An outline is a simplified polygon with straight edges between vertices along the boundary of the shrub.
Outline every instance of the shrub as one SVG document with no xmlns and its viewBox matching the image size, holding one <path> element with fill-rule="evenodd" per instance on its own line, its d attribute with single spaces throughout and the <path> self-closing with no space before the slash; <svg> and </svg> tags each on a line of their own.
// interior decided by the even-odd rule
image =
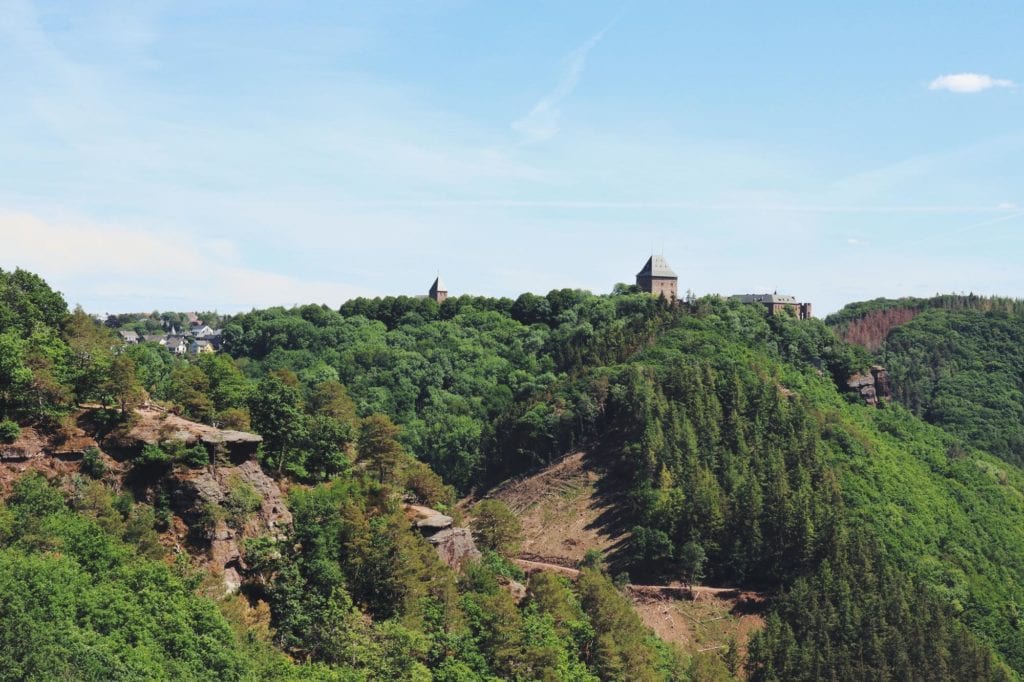
<svg viewBox="0 0 1024 682">
<path fill-rule="evenodd" d="M 220 521 L 226 520 L 226 512 L 221 506 L 214 502 L 205 502 L 201 506 L 194 522 L 190 530 L 193 535 L 208 540 L 212 539 L 215 534 L 217 526 Z"/>
<path fill-rule="evenodd" d="M 493 550 L 505 555 L 511 555 L 517 551 L 522 532 L 520 521 L 503 502 L 493 499 L 486 499 L 477 504 L 473 511 L 473 518 L 471 525 L 476 539 L 484 548 Z"/>
<path fill-rule="evenodd" d="M 94 479 L 99 479 L 106 473 L 107 467 L 98 448 L 91 446 L 85 449 L 80 467 L 81 472 Z"/>
<path fill-rule="evenodd" d="M 11 420 L 2 420 L 0 423 L 0 442 L 10 443 L 17 439 L 21 435 L 21 430 L 18 424 Z"/>
<path fill-rule="evenodd" d="M 252 486 L 237 476 L 232 476 L 228 483 L 228 492 L 223 505 L 230 523 L 236 527 L 240 527 L 249 519 L 251 515 L 259 509 L 262 503 L 262 498 Z"/>
<path fill-rule="evenodd" d="M 249 411 L 245 408 L 230 407 L 223 410 L 217 414 L 216 419 L 219 423 L 221 428 L 247 431 L 251 430 L 251 425 Z"/>
<path fill-rule="evenodd" d="M 200 468 L 210 464 L 210 456 L 206 448 L 201 443 L 184 450 L 178 457 L 176 461 L 190 468 Z"/>
<path fill-rule="evenodd" d="M 139 455 L 135 458 L 134 462 L 135 466 L 144 467 L 165 467 L 171 464 L 171 456 L 164 450 L 160 446 L 152 444 L 147 444 L 142 449 Z"/>
</svg>

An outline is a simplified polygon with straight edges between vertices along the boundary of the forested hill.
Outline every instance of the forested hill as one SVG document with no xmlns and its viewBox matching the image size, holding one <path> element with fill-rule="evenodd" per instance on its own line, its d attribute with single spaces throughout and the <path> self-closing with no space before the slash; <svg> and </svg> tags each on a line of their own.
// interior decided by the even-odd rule
<svg viewBox="0 0 1024 682">
<path fill-rule="evenodd" d="M 871 350 L 877 350 L 885 340 L 891 330 L 909 321 L 921 312 L 928 310 L 940 310 L 954 312 L 973 311 L 999 313 L 1011 316 L 1024 316 L 1024 300 L 1002 297 L 991 297 L 972 294 L 957 294 L 937 295 L 931 298 L 906 297 L 898 299 L 879 298 L 868 301 L 848 304 L 825 319 L 826 324 L 833 328 L 844 340 L 861 345 Z"/>
<path fill-rule="evenodd" d="M 0 579 L 0 609 L 19 617 L 0 619 L 0 667 L 9 679 L 43 679 L 89 669 L 127 680 L 140 669 L 158 670 L 157 678 L 264 679 L 612 680 L 725 679 L 741 672 L 756 680 L 847 679 L 1017 679 L 1024 670 L 1024 473 L 954 433 L 929 425 L 898 404 L 870 408 L 838 391 L 848 375 L 873 361 L 865 350 L 842 341 L 821 321 L 766 316 L 764 309 L 711 298 L 675 307 L 622 286 L 610 297 L 566 290 L 511 299 L 458 297 L 441 304 L 410 297 L 351 301 L 338 310 L 315 306 L 255 311 L 225 320 L 224 352 L 188 361 L 150 344 L 122 347 L 32 274 L 17 272 L 0 274 L 0 416 L 8 438 L 22 428 L 60 432 L 78 402 L 101 401 L 114 432 L 143 396 L 194 419 L 256 430 L 265 438 L 260 458 L 266 472 L 288 484 L 293 523 L 283 537 L 265 537 L 246 546 L 242 593 L 248 598 L 211 601 L 192 592 L 202 579 L 162 556 L 151 535 L 167 528 L 170 473 L 197 463 L 172 442 L 146 449 L 123 462 L 130 488 L 88 459 L 60 492 L 29 475 L 17 483 L 0 513 L 0 555 L 9 575 L 36 575 L 28 602 L 15 581 Z M 483 557 L 455 572 L 442 563 L 401 512 L 399 501 L 416 501 L 456 515 L 455 496 L 534 469 L 580 447 L 603 452 L 629 534 L 614 560 L 635 581 L 698 580 L 755 587 L 771 595 L 766 625 L 741 661 L 735 648 L 687 655 L 660 642 L 642 627 L 599 557 L 589 556 L 576 583 L 542 573 L 527 580 L 508 560 L 515 555 L 515 520 L 497 503 L 469 510 Z M 233 495 L 207 511 L 211 518 L 244 518 L 246 495 Z M 505 588 L 517 579 L 528 583 L 522 601 Z M 127 566 L 143 566 L 119 592 Z M 14 646 L 28 631 L 33 647 Z"/>
<path fill-rule="evenodd" d="M 882 300 L 848 306 L 826 321 L 856 338 L 858 326 L 876 324 L 882 320 L 899 320 L 899 324 L 877 328 L 883 332 L 875 344 L 875 359 L 888 368 L 896 398 L 920 417 L 961 437 L 967 442 L 1019 465 L 1024 461 L 1024 301 L 972 296 L 944 296 L 928 299 Z"/>
</svg>

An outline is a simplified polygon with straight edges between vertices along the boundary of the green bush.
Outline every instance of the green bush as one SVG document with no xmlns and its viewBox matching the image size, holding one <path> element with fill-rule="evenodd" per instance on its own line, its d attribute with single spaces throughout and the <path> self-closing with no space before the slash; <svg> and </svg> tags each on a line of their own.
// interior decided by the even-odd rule
<svg viewBox="0 0 1024 682">
<path fill-rule="evenodd" d="M 81 472 L 92 478 L 97 479 L 101 478 L 107 472 L 107 467 L 103 461 L 99 449 L 93 446 L 91 446 L 85 449 L 80 467 Z"/>
<path fill-rule="evenodd" d="M 210 465 L 210 456 L 205 447 L 201 443 L 184 450 L 176 459 L 177 462 L 191 468 L 201 468 Z"/>
<path fill-rule="evenodd" d="M 473 510 L 473 517 L 471 524 L 475 537 L 482 547 L 510 556 L 517 552 L 522 533 L 520 521 L 503 502 L 495 499 L 486 499 L 479 502 Z"/>
<path fill-rule="evenodd" d="M 17 439 L 21 435 L 21 430 L 18 424 L 11 420 L 2 420 L 0 423 L 0 442 L 10 443 Z"/>
<path fill-rule="evenodd" d="M 135 458 L 134 462 L 135 466 L 142 467 L 165 467 L 171 464 L 172 460 L 170 455 L 158 445 L 146 444 L 142 449 L 139 455 Z"/>
<path fill-rule="evenodd" d="M 208 540 L 213 538 L 217 527 L 220 521 L 226 520 L 227 516 L 225 509 L 215 502 L 205 502 L 200 507 L 199 512 L 190 529 L 193 535 L 196 537 Z"/>
<path fill-rule="evenodd" d="M 251 515 L 259 509 L 262 503 L 262 498 L 252 486 L 237 476 L 233 476 L 228 483 L 229 490 L 223 505 L 229 521 L 234 527 L 240 527 L 249 519 Z"/>
</svg>

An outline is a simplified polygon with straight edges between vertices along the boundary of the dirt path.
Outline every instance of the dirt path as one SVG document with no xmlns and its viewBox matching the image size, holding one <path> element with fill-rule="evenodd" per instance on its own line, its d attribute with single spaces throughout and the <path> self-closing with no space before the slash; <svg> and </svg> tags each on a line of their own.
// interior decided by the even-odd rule
<svg viewBox="0 0 1024 682">
<path fill-rule="evenodd" d="M 528 574 L 543 571 L 550 571 L 574 579 L 578 578 L 580 571 L 577 569 L 571 568 L 557 564 L 536 561 L 524 559 L 515 559 L 514 563 L 524 570 Z"/>
<path fill-rule="evenodd" d="M 707 595 L 723 598 L 745 598 L 758 601 L 764 601 L 764 596 L 760 593 L 735 587 L 716 587 L 700 585 L 685 585 L 681 583 L 672 583 L 667 585 L 627 584 L 625 590 L 635 596 L 669 596 L 674 597 L 696 599 L 703 595 Z M 579 576 L 581 570 L 556 563 L 524 558 L 518 558 L 513 561 L 528 574 L 539 571 L 550 571 L 574 579 Z"/>
<path fill-rule="evenodd" d="M 766 596 L 757 592 L 731 587 L 716 587 L 701 585 L 687 586 L 677 583 L 665 585 L 626 585 L 624 589 L 640 619 L 664 641 L 674 643 L 691 652 L 706 651 L 724 648 L 734 640 L 744 655 L 751 634 L 764 625 L 762 614 L 766 605 Z M 514 562 L 528 574 L 543 571 L 550 571 L 573 580 L 578 578 L 581 570 L 556 563 L 520 558 Z"/>
<path fill-rule="evenodd" d="M 523 529 L 521 552 L 515 563 L 528 574 L 547 570 L 574 580 L 581 574 L 577 567 L 589 550 L 599 550 L 614 571 L 618 553 L 628 540 L 628 525 L 621 517 L 622 502 L 615 475 L 601 467 L 602 458 L 582 451 L 569 455 L 532 475 L 510 480 L 490 491 L 486 496 L 503 501 L 520 519 Z M 623 591 L 646 626 L 664 640 L 676 644 L 691 653 L 721 648 L 735 640 L 744 651 L 750 634 L 763 626 L 764 595 L 740 588 L 671 583 L 666 585 L 627 585 Z M 461 505 L 468 511 L 476 499 L 466 499 Z"/>
</svg>

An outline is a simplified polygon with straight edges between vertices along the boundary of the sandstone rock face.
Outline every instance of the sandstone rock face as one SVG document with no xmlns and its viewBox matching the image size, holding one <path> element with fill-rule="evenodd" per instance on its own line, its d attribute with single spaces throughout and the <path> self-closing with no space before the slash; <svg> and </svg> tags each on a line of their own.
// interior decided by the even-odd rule
<svg viewBox="0 0 1024 682">
<path fill-rule="evenodd" d="M 228 497 L 231 486 L 240 481 L 249 485 L 261 498 L 260 507 L 240 528 L 234 528 L 221 519 L 217 521 L 204 539 L 208 544 L 206 552 L 211 570 L 223 573 L 226 591 L 237 590 L 241 582 L 239 571 L 245 568 L 241 547 L 245 539 L 270 535 L 279 536 L 292 521 L 292 516 L 286 505 L 283 494 L 276 482 L 264 473 L 257 462 L 250 460 L 237 466 L 219 467 L 214 471 L 208 469 L 175 472 L 175 486 L 171 498 L 173 510 L 192 528 L 203 522 L 204 507 L 211 504 L 222 505 Z"/>
<path fill-rule="evenodd" d="M 892 388 L 889 376 L 886 369 L 882 366 L 876 364 L 871 370 L 875 380 L 876 395 L 881 400 L 891 400 L 893 396 Z"/>
<path fill-rule="evenodd" d="M 452 526 L 454 521 L 451 517 L 431 508 L 422 505 L 410 504 L 404 504 L 403 509 L 407 517 L 413 525 L 425 532 L 437 531 Z"/>
<path fill-rule="evenodd" d="M 420 529 L 426 531 L 438 531 L 453 526 L 453 521 L 452 517 L 439 513 L 432 516 L 416 521 L 415 525 Z"/>
<path fill-rule="evenodd" d="M 438 511 L 422 505 L 404 504 L 403 509 L 411 524 L 419 530 L 436 549 L 441 559 L 452 568 L 458 569 L 466 558 L 479 558 L 481 555 L 474 543 L 470 529 L 453 526 L 453 518 Z"/>
<path fill-rule="evenodd" d="M 226 450 L 234 462 L 239 463 L 251 458 L 259 445 L 263 440 L 261 436 L 252 433 L 223 429 L 191 421 L 169 412 L 153 407 L 145 407 L 136 410 L 136 421 L 127 432 L 119 436 L 119 445 L 130 448 L 140 448 L 145 444 L 157 444 L 164 441 L 180 441 L 190 445 L 201 443 L 209 449 L 220 446 Z"/>
<path fill-rule="evenodd" d="M 475 545 L 469 528 L 450 527 L 426 538 L 436 549 L 441 559 L 451 567 L 457 570 L 466 559 L 479 559 L 481 554 Z"/>
<path fill-rule="evenodd" d="M 859 373 L 854 374 L 848 379 L 847 386 L 849 390 L 856 393 L 869 405 L 878 405 L 883 402 L 889 402 L 892 397 L 891 383 L 886 369 L 880 365 L 873 365 L 869 372 L 863 374 Z"/>
</svg>

